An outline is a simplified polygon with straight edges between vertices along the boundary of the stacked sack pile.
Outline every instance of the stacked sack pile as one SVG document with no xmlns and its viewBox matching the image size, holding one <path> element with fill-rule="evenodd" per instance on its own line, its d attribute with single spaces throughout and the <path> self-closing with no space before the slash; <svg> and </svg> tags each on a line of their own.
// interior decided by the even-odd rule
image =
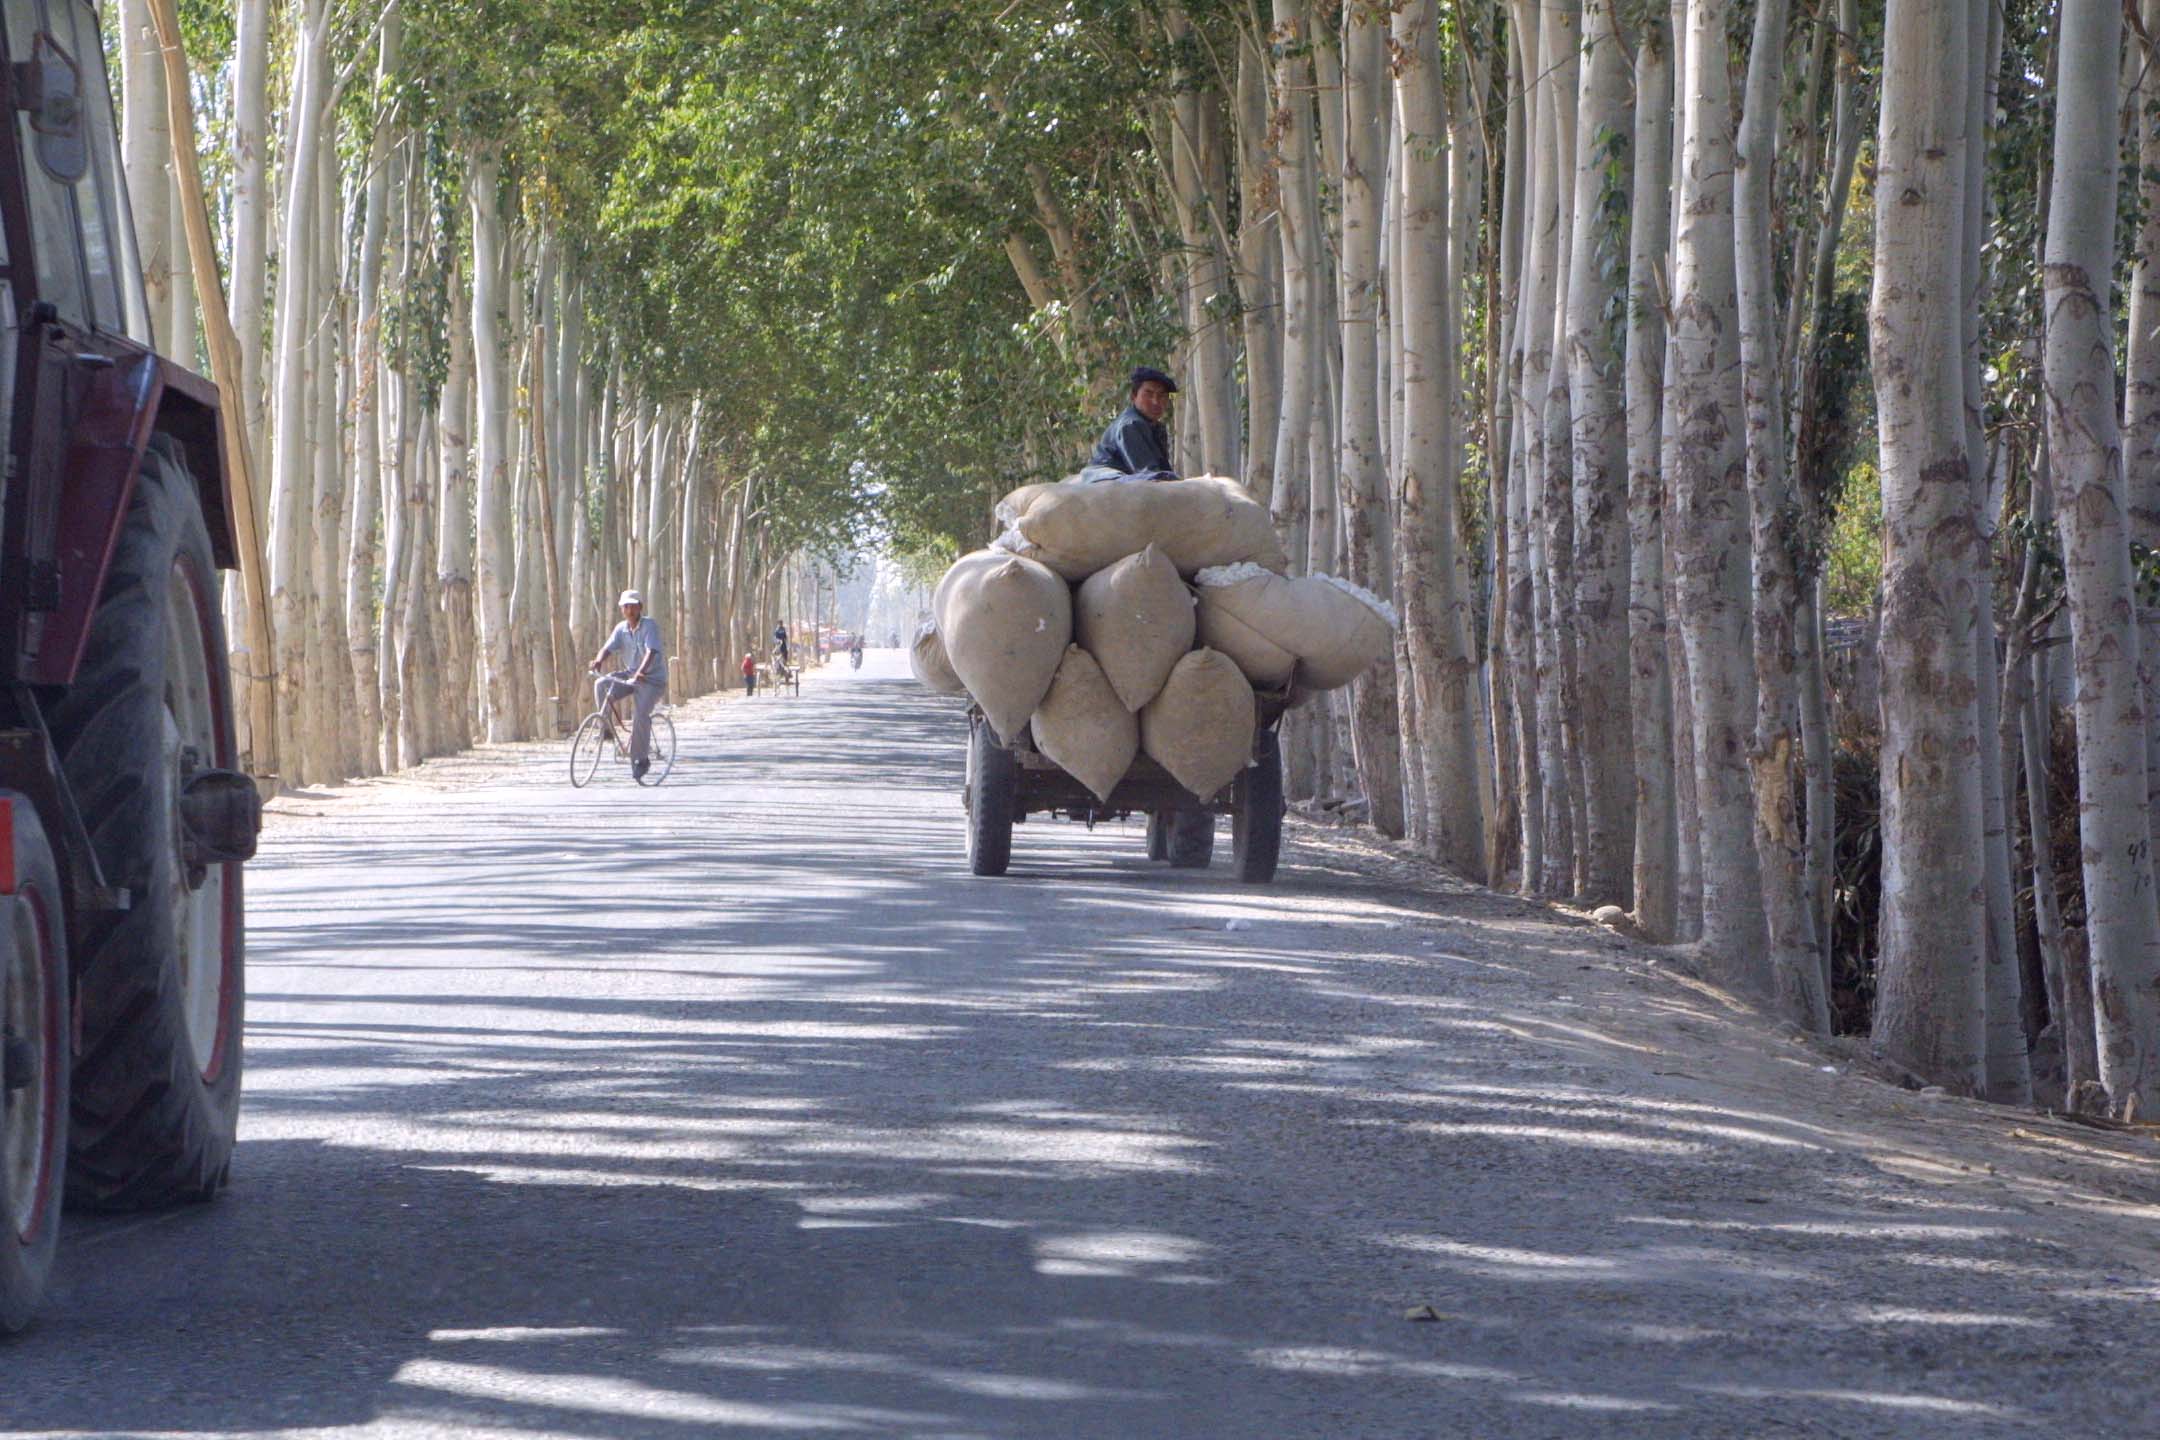
<svg viewBox="0 0 2160 1440">
<path fill-rule="evenodd" d="M 1286 577 L 1287 561 L 1267 510 L 1230 479 L 1203 477 L 1161 482 L 1032 485 L 1013 491 L 996 508 L 1002 532 L 991 547 L 958 559 L 940 582 L 911 658 L 917 680 L 943 693 L 971 695 L 1004 745 L 1031 726 L 1035 748 L 1105 801 L 1143 750 L 1196 798 L 1216 795 L 1250 761 L 1257 718 L 1255 690 L 1284 694 L 1292 701 L 1345 684 L 1392 650 L 1393 612 L 1386 603 L 1347 582 L 1326 576 Z"/>
</svg>

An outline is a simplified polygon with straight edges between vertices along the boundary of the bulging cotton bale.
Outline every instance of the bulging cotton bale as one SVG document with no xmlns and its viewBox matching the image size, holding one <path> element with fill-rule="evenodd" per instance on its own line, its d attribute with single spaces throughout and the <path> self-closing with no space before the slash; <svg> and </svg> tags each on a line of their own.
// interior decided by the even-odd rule
<svg viewBox="0 0 2160 1440">
<path fill-rule="evenodd" d="M 961 557 L 940 581 L 933 597 L 933 619 L 953 672 L 977 702 L 1002 742 L 1010 744 L 1019 734 L 1048 689 L 1071 638 L 1071 595 L 1065 582 L 1040 564 L 994 548 Z"/>
<path fill-rule="evenodd" d="M 1132 712 L 1125 707 L 1094 657 L 1078 645 L 1069 645 L 1048 691 L 1032 718 L 1032 735 L 1037 749 L 1104 801 L 1131 766 L 1139 746 L 1139 724 Z"/>
<path fill-rule="evenodd" d="M 1094 573 L 1078 586 L 1074 605 L 1074 629 L 1077 642 L 1088 650 L 1128 711 L 1137 711 L 1157 694 L 1175 664 L 1192 649 L 1196 625 L 1193 597 L 1164 551 L 1153 544 Z"/>
<path fill-rule="evenodd" d="M 1219 601 L 1226 590 L 1246 580 L 1262 578 L 1279 579 L 1256 565 L 1245 564 L 1200 571 L 1196 618 L 1196 636 L 1199 643 L 1228 655 L 1257 689 L 1280 690 L 1289 684 L 1299 658 L 1252 627 Z"/>
<path fill-rule="evenodd" d="M 911 667 L 915 680 L 940 694 L 957 695 L 966 693 L 966 688 L 953 668 L 933 621 L 924 621 L 913 642 L 910 653 Z"/>
<path fill-rule="evenodd" d="M 1250 561 L 1274 572 L 1287 569 L 1287 560 L 1268 511 L 1235 481 L 1209 476 L 1173 481 L 1087 484 L 1069 482 L 1021 487 L 998 505 L 1001 547 L 1040 561 L 1070 580 L 1080 580 L 1151 543 L 1161 546 L 1180 574 L 1189 575 L 1202 568 Z"/>
<path fill-rule="evenodd" d="M 1296 656 L 1295 681 L 1304 688 L 1316 691 L 1342 687 L 1392 650 L 1395 619 L 1391 606 L 1349 582 L 1323 575 L 1288 578 L 1249 567 L 1223 567 L 1203 573 L 1198 577 L 1204 621 L 1225 629 L 1232 620 L 1276 648 Z"/>
<path fill-rule="evenodd" d="M 1195 797 L 1208 800 L 1232 780 L 1251 759 L 1257 719 L 1252 688 L 1236 664 L 1220 652 L 1205 648 L 1193 651 L 1177 663 L 1157 696 L 1139 713 L 1141 747 Z"/>
</svg>

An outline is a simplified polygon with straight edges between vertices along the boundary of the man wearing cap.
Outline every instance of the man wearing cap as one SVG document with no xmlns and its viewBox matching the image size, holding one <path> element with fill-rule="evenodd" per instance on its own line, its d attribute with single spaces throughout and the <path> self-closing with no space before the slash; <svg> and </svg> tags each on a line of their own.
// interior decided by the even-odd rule
<svg viewBox="0 0 2160 1440">
<path fill-rule="evenodd" d="M 1178 478 L 1171 461 L 1169 432 L 1163 422 L 1169 407 L 1169 396 L 1179 389 L 1169 374 L 1147 365 L 1134 368 L 1129 379 L 1129 404 L 1105 430 L 1081 476 L 1085 480 L 1158 480 Z"/>
<path fill-rule="evenodd" d="M 595 682 L 596 707 L 609 711 L 616 700 L 627 696 L 633 699 L 633 720 L 630 742 L 633 776 L 642 779 L 648 769 L 652 711 L 665 696 L 667 675 L 662 639 L 656 622 L 644 616 L 642 594 L 635 589 L 625 589 L 618 600 L 622 617 L 588 668 L 599 677 Z M 611 656 L 617 657 L 614 673 L 599 673 Z"/>
</svg>

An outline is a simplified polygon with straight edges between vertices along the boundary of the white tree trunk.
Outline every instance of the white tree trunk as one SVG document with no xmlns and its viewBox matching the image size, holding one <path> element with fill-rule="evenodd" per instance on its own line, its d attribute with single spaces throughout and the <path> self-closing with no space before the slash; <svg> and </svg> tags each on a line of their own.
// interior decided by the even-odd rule
<svg viewBox="0 0 2160 1440">
<path fill-rule="evenodd" d="M 1906 0 L 1889 17 L 1885 35 L 1871 334 L 1880 439 L 1884 521 L 1881 649 L 1883 898 L 1873 1042 L 1893 1063 L 1966 1094 L 1980 1091 L 1984 1048 L 1983 985 L 1986 948 L 1981 803 L 1977 774 L 1978 710 L 1969 661 L 1980 548 L 1968 480 L 1961 367 L 1967 58 L 1966 28 L 1981 21 L 1969 0 Z"/>
<path fill-rule="evenodd" d="M 472 230 L 472 348 L 477 428 L 474 467 L 478 498 L 475 523 L 480 653 L 486 693 L 486 737 L 496 742 L 525 739 L 524 708 L 517 703 L 515 642 L 511 605 L 515 544 L 511 526 L 514 504 L 511 488 L 513 459 L 509 446 L 509 398 L 502 332 L 502 284 L 506 250 L 498 186 L 498 162 L 491 151 L 474 153 L 468 169 L 468 198 Z"/>
<path fill-rule="evenodd" d="M 1635 798 L 1633 857 L 1634 918 L 1651 939 L 1670 942 L 1677 934 L 1676 852 L 1671 677 L 1667 664 L 1661 452 L 1665 354 L 1664 271 L 1669 251 L 1672 160 L 1673 37 L 1662 16 L 1651 15 L 1636 36 L 1633 199 L 1630 232 L 1626 357 L 1629 559 L 1628 647 Z"/>
<path fill-rule="evenodd" d="M 2080 829 L 2101 1083 L 2117 1110 L 2150 1119 L 2160 1105 L 2160 925 L 2156 922 L 2137 615 L 2122 458 L 2116 419 L 2111 276 L 2119 167 L 2115 125 L 2121 8 L 2104 0 L 2063 0 L 2052 189 L 2045 267 L 2045 411 L 2075 665 Z"/>
<path fill-rule="evenodd" d="M 1457 401 L 1452 351 L 1457 338 L 1452 319 L 1462 293 L 1460 276 L 1450 273 L 1446 228 L 1449 169 L 1441 148 L 1447 125 L 1441 102 L 1435 0 L 1414 0 L 1394 16 L 1396 157 L 1404 178 L 1400 264 L 1394 294 L 1402 325 L 1403 438 L 1398 463 L 1403 485 L 1398 570 L 1421 759 L 1424 821 L 1429 852 L 1459 875 L 1484 878 L 1484 820 L 1476 732 L 1480 722 L 1467 593 L 1462 589 L 1456 461 L 1450 430 Z"/>
<path fill-rule="evenodd" d="M 1633 117 L 1628 55 L 1613 12 L 1614 0 L 1588 0 L 1584 7 L 1581 74 L 1573 169 L 1573 221 L 1566 317 L 1571 411 L 1574 603 L 1569 629 L 1575 637 L 1579 685 L 1573 719 L 1582 757 L 1584 829 L 1579 840 L 1583 900 L 1593 904 L 1631 904 L 1634 834 L 1629 620 L 1628 427 L 1625 357 L 1627 259 L 1631 247 L 1618 201 L 1630 193 Z"/>
<path fill-rule="evenodd" d="M 1667 533 L 1692 702 L 1693 754 L 1700 847 L 1702 939 L 1719 974 L 1733 976 L 1762 954 L 1766 938 L 1753 835 L 1753 807 L 1746 761 L 1755 703 L 1749 632 L 1746 472 L 1739 365 L 1732 188 L 1734 163 L 1727 34 L 1730 0 L 1688 0 L 1686 53 L 1679 86 L 1686 118 L 1674 252 L 1674 383 L 1667 402 L 1678 430 Z"/>
<path fill-rule="evenodd" d="M 1830 1020 L 1805 885 L 1805 855 L 1799 811 L 1800 746 L 1793 624 L 1802 609 L 1794 560 L 1793 511 L 1787 467 L 1788 440 L 1780 357 L 1783 330 L 1776 303 L 1771 227 L 1777 106 L 1783 89 L 1787 0 L 1758 0 L 1746 83 L 1744 115 L 1737 142 L 1734 226 L 1751 545 L 1756 712 L 1752 753 L 1754 836 L 1768 940 L 1767 954 L 1732 957 L 1734 973 L 1747 975 L 1760 992 L 1773 995 L 1786 1018 L 1815 1034 L 1828 1035 Z"/>
<path fill-rule="evenodd" d="M 1345 147 L 1341 191 L 1341 228 L 1338 320 L 1343 376 L 1337 456 L 1338 503 L 1351 581 L 1382 595 L 1394 588 L 1384 534 L 1388 490 L 1381 452 L 1382 395 L 1378 378 L 1379 262 L 1386 161 L 1385 18 L 1351 7 L 1343 18 Z M 1395 672 L 1391 666 L 1375 665 L 1353 682 L 1351 742 L 1372 825 L 1386 836 L 1401 837 L 1405 831 Z"/>
</svg>

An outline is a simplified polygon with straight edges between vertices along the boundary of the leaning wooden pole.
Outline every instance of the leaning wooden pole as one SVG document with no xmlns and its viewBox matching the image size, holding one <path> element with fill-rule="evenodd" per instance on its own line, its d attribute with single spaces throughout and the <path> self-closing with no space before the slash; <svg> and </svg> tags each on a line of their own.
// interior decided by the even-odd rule
<svg viewBox="0 0 2160 1440">
<path fill-rule="evenodd" d="M 239 387 L 240 353 L 215 252 L 197 153 L 188 68 L 174 0 L 147 0 L 163 61 L 172 160 L 213 379 L 221 391 L 220 422 L 226 449 L 226 480 L 241 569 L 248 654 L 247 700 L 252 740 L 252 770 L 259 777 L 273 777 L 281 773 L 271 665 L 273 653 L 266 570 L 256 504 L 254 470 Z"/>
</svg>

